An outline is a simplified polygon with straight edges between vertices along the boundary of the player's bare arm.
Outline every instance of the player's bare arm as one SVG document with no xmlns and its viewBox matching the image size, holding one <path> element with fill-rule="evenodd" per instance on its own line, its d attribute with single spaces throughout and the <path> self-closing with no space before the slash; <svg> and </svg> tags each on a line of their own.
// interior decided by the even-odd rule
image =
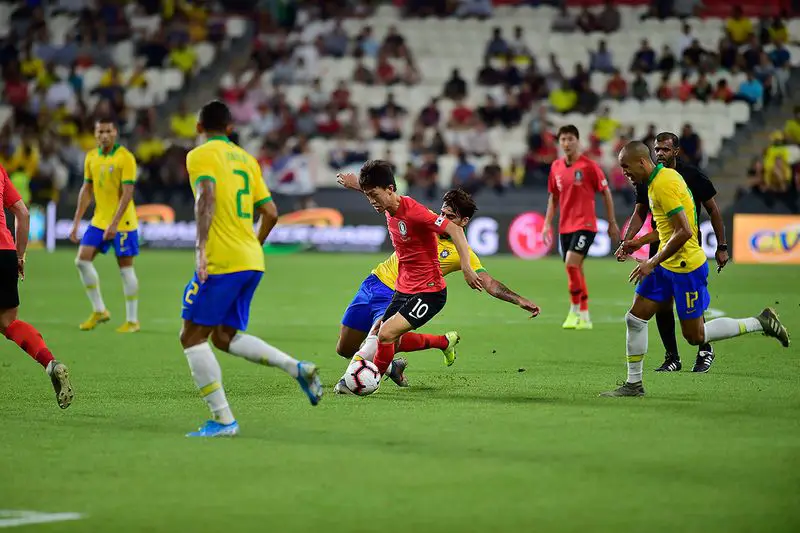
<svg viewBox="0 0 800 533">
<path fill-rule="evenodd" d="M 80 241 L 77 234 L 79 229 L 80 222 L 91 204 L 94 195 L 92 182 L 84 181 L 80 190 L 73 222 L 73 226 L 70 235 L 70 240 L 74 243 L 78 244 Z"/>
<path fill-rule="evenodd" d="M 657 231 L 652 231 L 638 238 L 623 241 L 620 246 L 617 252 L 617 256 L 618 260 L 623 261 L 629 256 L 644 246 L 653 243 L 658 242 L 659 238 Z"/>
<path fill-rule="evenodd" d="M 606 188 L 602 193 L 609 225 L 608 228 L 608 233 L 612 243 L 616 243 L 620 241 L 620 230 L 616 221 L 613 199 L 610 189 Z"/>
<path fill-rule="evenodd" d="M 549 247 L 552 241 L 552 222 L 555 214 L 557 197 L 553 193 L 549 193 L 548 198 L 546 212 L 541 236 L 545 245 Z"/>
<path fill-rule="evenodd" d="M 116 211 L 112 220 L 107 228 L 104 232 L 103 239 L 106 240 L 112 240 L 116 235 L 119 223 L 126 210 L 133 199 L 134 191 L 134 184 L 123 183 L 119 202 Z"/>
<path fill-rule="evenodd" d="M 29 233 L 30 221 L 29 210 L 22 200 L 19 200 L 8 209 L 15 219 L 15 237 L 18 268 L 20 279 L 24 279 L 24 266 Z"/>
<path fill-rule="evenodd" d="M 486 292 L 497 299 L 516 305 L 531 313 L 531 318 L 538 316 L 540 312 L 539 307 L 531 301 L 519 295 L 498 280 L 494 278 L 486 272 L 480 272 L 479 277 Z"/>
<path fill-rule="evenodd" d="M 479 291 L 483 289 L 481 281 L 479 277 L 470 264 L 470 249 L 466 237 L 462 228 L 456 224 L 450 223 L 445 226 L 444 232 L 450 236 L 455 246 L 460 258 L 461 269 L 467 283 L 472 288 Z"/>
<path fill-rule="evenodd" d="M 692 231 L 687 217 L 685 212 L 682 210 L 670 216 L 669 220 L 673 228 L 673 232 L 671 237 L 659 252 L 653 257 L 647 261 L 639 262 L 637 266 L 630 275 L 629 281 L 639 282 L 653 271 L 655 267 L 675 254 L 692 238 Z"/>
<path fill-rule="evenodd" d="M 257 237 L 262 246 L 277 223 L 278 219 L 278 211 L 274 201 L 269 201 L 257 207 L 257 210 L 260 215 L 260 220 Z"/>
<path fill-rule="evenodd" d="M 361 188 L 359 184 L 359 179 L 357 175 L 353 173 L 338 173 L 337 176 L 337 183 L 342 186 L 348 189 L 361 191 Z"/>
<path fill-rule="evenodd" d="M 615 253 L 615 255 L 618 261 L 625 261 L 627 255 L 634 252 L 626 252 L 622 249 L 626 241 L 633 241 L 636 235 L 642 227 L 645 222 L 648 210 L 648 205 L 641 203 L 636 203 L 628 224 L 623 240 Z"/>
<path fill-rule="evenodd" d="M 206 248 L 209 236 L 210 228 L 214 217 L 216 196 L 215 189 L 215 183 L 211 180 L 203 180 L 197 183 L 196 191 L 195 214 L 197 228 L 196 247 L 196 270 L 198 278 L 201 282 L 206 282 L 208 275 L 207 269 L 208 265 L 206 253 Z"/>
<path fill-rule="evenodd" d="M 729 260 L 729 254 L 727 246 L 724 223 L 720 208 L 713 197 L 703 204 L 710 217 L 712 226 L 718 243 L 715 257 L 719 272 L 724 268 Z"/>
</svg>

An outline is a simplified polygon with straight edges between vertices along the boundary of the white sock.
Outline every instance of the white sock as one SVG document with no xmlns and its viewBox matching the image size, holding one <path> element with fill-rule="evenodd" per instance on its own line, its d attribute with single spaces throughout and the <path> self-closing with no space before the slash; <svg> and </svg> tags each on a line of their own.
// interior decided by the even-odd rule
<svg viewBox="0 0 800 533">
<path fill-rule="evenodd" d="M 627 377 L 626 381 L 629 383 L 637 383 L 642 381 L 643 370 L 643 359 L 648 347 L 648 322 L 633 315 L 629 312 L 626 316 L 626 343 Z"/>
<path fill-rule="evenodd" d="M 122 277 L 123 289 L 126 301 L 126 310 L 127 322 L 135 323 L 138 322 L 138 288 L 139 290 L 138 280 L 134 268 L 132 267 L 123 267 L 119 269 Z"/>
<path fill-rule="evenodd" d="M 583 310 L 578 312 L 581 319 L 582 320 L 588 322 L 590 322 L 590 315 L 588 310 Z"/>
<path fill-rule="evenodd" d="M 99 277 L 92 261 L 76 260 L 75 264 L 78 269 L 81 280 L 95 312 L 102 312 L 106 310 L 99 287 Z"/>
<path fill-rule="evenodd" d="M 229 407 L 222 383 L 221 369 L 208 341 L 184 350 L 194 380 L 202 396 L 212 413 L 214 420 L 223 424 L 231 424 L 235 419 Z"/>
<path fill-rule="evenodd" d="M 373 361 L 378 349 L 378 335 L 369 335 L 365 340 L 358 352 L 356 352 L 355 356 L 360 357 L 365 360 L 369 361 Z"/>
<path fill-rule="evenodd" d="M 739 319 L 721 317 L 705 323 L 705 341 L 707 343 L 735 337 L 749 333 L 763 331 L 762 324 L 754 317 Z"/>
<path fill-rule="evenodd" d="M 233 355 L 244 358 L 255 363 L 270 366 L 277 367 L 283 370 L 291 376 L 296 378 L 298 375 L 298 361 L 287 354 L 254 336 L 239 332 L 233 338 L 230 343 L 228 352 Z"/>
<path fill-rule="evenodd" d="M 571 304 L 570 307 L 570 313 L 573 313 L 577 314 L 580 312 L 580 308 L 579 304 Z"/>
</svg>

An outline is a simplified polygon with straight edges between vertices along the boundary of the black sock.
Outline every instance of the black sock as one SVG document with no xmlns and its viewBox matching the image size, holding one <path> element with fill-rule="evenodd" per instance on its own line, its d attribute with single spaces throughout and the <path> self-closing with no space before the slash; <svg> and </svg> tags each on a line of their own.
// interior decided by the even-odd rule
<svg viewBox="0 0 800 533">
<path fill-rule="evenodd" d="M 672 354 L 675 358 L 679 358 L 675 329 L 676 325 L 674 315 L 671 309 L 670 310 L 657 313 L 656 318 L 658 329 L 664 348 L 668 354 Z"/>
</svg>

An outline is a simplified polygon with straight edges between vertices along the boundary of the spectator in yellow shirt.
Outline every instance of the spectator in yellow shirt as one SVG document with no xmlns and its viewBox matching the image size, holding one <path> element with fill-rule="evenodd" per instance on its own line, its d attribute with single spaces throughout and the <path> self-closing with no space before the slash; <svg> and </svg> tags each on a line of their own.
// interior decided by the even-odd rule
<svg viewBox="0 0 800 533">
<path fill-rule="evenodd" d="M 196 128 L 197 119 L 196 115 L 188 111 L 186 103 L 182 101 L 179 105 L 178 112 L 172 115 L 171 120 L 171 128 L 172 134 L 181 139 L 193 139 L 197 137 Z"/>
<path fill-rule="evenodd" d="M 568 113 L 574 109 L 578 100 L 577 94 L 571 87 L 568 81 L 563 81 L 561 87 L 551 92 L 549 98 L 550 104 L 556 112 L 563 114 Z"/>
<path fill-rule="evenodd" d="M 121 77 L 119 72 L 116 66 L 112 64 L 103 74 L 99 82 L 99 86 L 104 88 L 121 86 Z"/>
<path fill-rule="evenodd" d="M 784 137 L 782 132 L 776 131 L 771 136 L 772 144 L 766 149 L 764 157 L 764 179 L 769 191 L 781 193 L 786 192 L 790 184 L 792 175 L 791 168 L 789 164 L 790 153 L 789 149 L 784 143 Z"/>
<path fill-rule="evenodd" d="M 726 20 L 726 30 L 735 44 L 740 45 L 746 43 L 753 31 L 752 21 L 748 18 L 743 16 L 742 8 L 736 4 L 732 9 L 732 17 Z"/>
<path fill-rule="evenodd" d="M 140 141 L 136 148 L 135 153 L 137 160 L 146 166 L 158 161 L 166 152 L 166 145 L 162 140 L 154 136 L 152 132 L 148 130 L 143 130 L 141 141 Z"/>
<path fill-rule="evenodd" d="M 784 127 L 784 132 L 787 144 L 800 144 L 800 106 L 795 106 L 794 111 L 794 118 L 788 120 Z"/>
<path fill-rule="evenodd" d="M 183 72 L 187 76 L 191 75 L 194 69 L 196 62 L 196 53 L 189 43 L 185 41 L 172 48 L 169 54 L 169 60 L 171 64 Z"/>
<path fill-rule="evenodd" d="M 593 127 L 593 135 L 601 142 L 607 142 L 611 140 L 615 137 L 616 133 L 620 126 L 620 122 L 614 119 L 610 118 L 610 110 L 608 107 L 604 107 L 601 113 L 597 118 Z"/>
</svg>

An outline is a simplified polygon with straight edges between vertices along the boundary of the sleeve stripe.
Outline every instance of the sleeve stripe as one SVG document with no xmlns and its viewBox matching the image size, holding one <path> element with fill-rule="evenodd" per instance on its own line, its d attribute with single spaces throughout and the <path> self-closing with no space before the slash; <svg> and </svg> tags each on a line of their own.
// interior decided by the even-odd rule
<svg viewBox="0 0 800 533">
<path fill-rule="evenodd" d="M 84 177 L 84 181 L 88 183 L 92 183 L 93 182 L 92 178 L 87 178 L 89 177 L 85 178 Z"/>
<path fill-rule="evenodd" d="M 195 179 L 195 184 L 196 186 L 199 182 L 208 180 L 214 183 L 216 182 L 215 178 L 211 176 L 207 175 L 201 175 Z"/>
<path fill-rule="evenodd" d="M 254 203 L 254 207 L 256 208 L 269 202 L 272 201 L 272 197 L 270 196 L 267 197 Z"/>
<path fill-rule="evenodd" d="M 684 210 L 684 208 L 683 206 L 679 206 L 666 213 L 667 217 L 670 217 Z"/>
<path fill-rule="evenodd" d="M 480 268 L 475 271 L 477 273 L 487 272 L 488 271 L 484 268 Z"/>
<path fill-rule="evenodd" d="M 124 180 L 120 183 L 125 184 L 135 184 L 135 180 Z"/>
</svg>

